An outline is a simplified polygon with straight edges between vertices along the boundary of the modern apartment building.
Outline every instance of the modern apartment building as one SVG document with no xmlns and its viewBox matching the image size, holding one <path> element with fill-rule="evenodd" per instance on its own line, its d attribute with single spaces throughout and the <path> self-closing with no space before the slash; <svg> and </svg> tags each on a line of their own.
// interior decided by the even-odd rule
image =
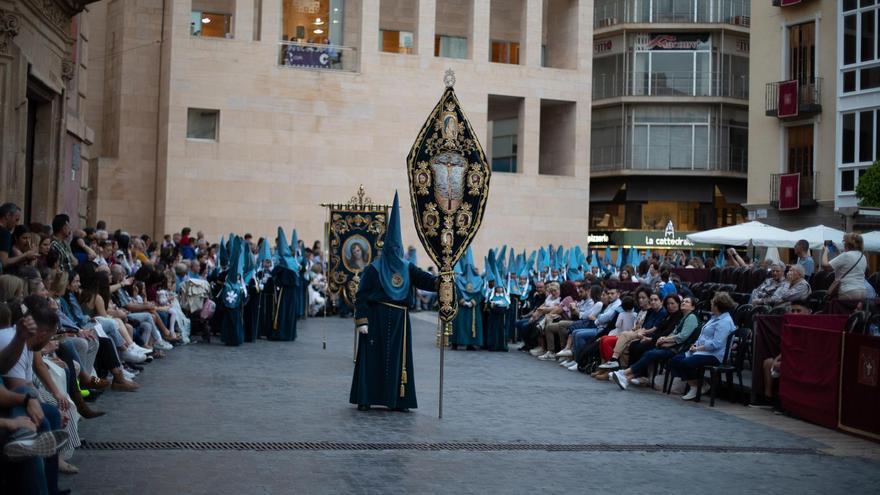
<svg viewBox="0 0 880 495">
<path fill-rule="evenodd" d="M 748 209 L 751 218 L 785 228 L 796 229 L 819 224 L 843 228 L 842 218 L 835 210 L 838 147 L 836 141 L 838 125 L 837 105 L 838 63 L 839 4 L 847 2 L 808 0 L 753 1 L 751 31 L 752 45 L 761 47 L 761 56 L 750 58 L 751 82 L 749 116 L 749 150 Z"/>
<path fill-rule="evenodd" d="M 679 234 L 738 223 L 743 220 L 749 153 L 748 107 L 749 101 L 750 3 L 746 0 L 596 0 L 594 4 L 590 226 L 591 232 L 624 230 L 661 231 L 662 238 L 670 221 Z"/>
<path fill-rule="evenodd" d="M 107 220 L 110 226 L 162 234 L 192 225 L 214 238 L 231 231 L 273 236 L 276 225 L 299 228 L 301 239 L 322 238 L 326 213 L 320 203 L 347 201 L 362 183 L 375 202 L 389 202 L 395 189 L 407 193 L 405 158 L 421 126 L 442 93 L 445 69 L 455 70 L 457 94 L 481 140 L 494 169 L 486 216 L 474 249 L 480 250 L 505 243 L 524 247 L 547 242 L 570 244 L 584 241 L 588 223 L 592 2 L 579 0 L 111 0 L 90 7 L 94 46 L 92 53 L 102 64 L 90 76 L 99 93 L 90 111 L 96 134 L 92 152 L 98 172 L 93 217 Z M 415 244 L 414 228 L 406 221 L 404 236 Z"/>
<path fill-rule="evenodd" d="M 838 139 L 834 157 L 836 168 L 835 208 L 848 219 L 847 225 L 858 230 L 877 230 L 880 223 L 880 212 L 859 207 L 855 192 L 859 179 L 870 165 L 880 159 L 880 32 L 880 2 L 873 0 L 844 0 L 836 3 L 838 9 L 835 16 L 837 33 L 837 65 L 835 73 L 837 99 L 835 121 Z"/>
</svg>

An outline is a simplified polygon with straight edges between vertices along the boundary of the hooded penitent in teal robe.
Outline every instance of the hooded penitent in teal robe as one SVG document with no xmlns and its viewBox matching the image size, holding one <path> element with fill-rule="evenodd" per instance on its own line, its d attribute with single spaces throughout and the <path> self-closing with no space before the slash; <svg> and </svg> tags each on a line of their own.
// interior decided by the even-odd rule
<svg viewBox="0 0 880 495">
<path fill-rule="evenodd" d="M 508 351 L 507 341 L 508 337 L 508 328 L 510 325 L 510 301 L 505 291 L 500 294 L 496 293 L 488 302 L 487 308 L 488 314 L 488 320 L 486 344 L 486 348 L 490 351 Z"/>
<path fill-rule="evenodd" d="M 458 312 L 453 321 L 453 333 L 450 340 L 451 345 L 456 346 L 460 345 L 482 347 L 484 343 L 484 333 L 482 309 L 484 283 L 473 263 L 472 251 L 469 247 L 464 256 L 457 265 L 455 279 L 459 304 Z"/>
<path fill-rule="evenodd" d="M 223 306 L 222 316 L 220 320 L 221 328 L 221 339 L 227 346 L 240 346 L 244 339 L 244 326 L 243 315 L 247 292 L 243 280 L 244 240 L 236 237 L 231 240 L 232 244 L 229 267 L 223 289 L 220 295 L 220 302 Z"/>
<path fill-rule="evenodd" d="M 355 326 L 368 325 L 368 334 L 359 334 L 358 348 L 349 401 L 360 406 L 382 405 L 392 409 L 408 409 L 417 407 L 412 354 L 412 335 L 408 307 L 412 287 L 424 290 L 436 291 L 436 277 L 405 261 L 401 237 L 398 198 L 396 193 L 381 256 L 363 270 L 356 297 Z"/>
<path fill-rule="evenodd" d="M 272 278 L 275 291 L 275 309 L 268 335 L 269 340 L 292 341 L 297 338 L 297 303 L 301 296 L 300 285 L 300 266 L 293 256 L 282 228 L 278 227 L 277 261 L 272 273 Z"/>
</svg>

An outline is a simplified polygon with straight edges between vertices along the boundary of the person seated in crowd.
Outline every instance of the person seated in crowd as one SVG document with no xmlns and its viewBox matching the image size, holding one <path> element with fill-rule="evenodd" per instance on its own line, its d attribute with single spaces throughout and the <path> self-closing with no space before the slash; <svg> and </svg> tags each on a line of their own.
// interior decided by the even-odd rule
<svg viewBox="0 0 880 495">
<path fill-rule="evenodd" d="M 704 366 L 718 365 L 723 361 L 729 335 L 736 329 L 730 313 L 737 305 L 733 299 L 725 292 L 717 292 L 711 302 L 711 311 L 712 315 L 709 321 L 704 324 L 697 340 L 688 350 L 671 358 L 669 368 L 671 375 L 687 382 L 690 389 L 681 399 L 685 400 L 693 400 L 697 395 L 698 378 Z M 706 383 L 703 388 L 702 393 L 708 392 L 710 384 Z"/>
<path fill-rule="evenodd" d="M 0 204 L 0 269 L 8 274 L 19 265 L 31 262 L 39 257 L 39 252 L 35 249 L 31 249 L 14 256 L 13 232 L 20 221 L 21 217 L 21 211 L 19 207 L 12 203 Z"/>
<path fill-rule="evenodd" d="M 119 317 L 137 329 L 144 348 L 149 349 L 156 348 L 162 350 L 168 350 L 172 348 L 172 342 L 178 342 L 181 338 L 172 334 L 165 325 L 159 313 L 161 311 L 167 315 L 167 308 L 162 308 L 151 302 L 141 303 L 134 301 L 128 291 L 134 282 L 133 278 L 128 277 L 126 269 L 120 264 L 116 264 L 111 267 L 112 285 L 110 286 L 111 302 L 108 307 L 109 311 L 117 310 Z M 161 353 L 153 357 L 162 357 Z M 103 274 L 98 276 L 103 279 Z"/>
<path fill-rule="evenodd" d="M 44 347 L 55 333 L 56 317 L 50 307 L 37 296 L 29 296 L 23 300 L 16 300 L 13 308 L 28 307 L 27 315 L 17 310 L 17 319 L 5 304 L 0 305 L 0 363 L 0 373 L 4 378 L 0 383 L 0 441 L 3 445 L 3 452 L 16 468 L 8 471 L 8 480 L 12 493 L 34 494 L 58 493 L 59 451 L 66 447 L 68 439 L 66 431 L 61 430 L 61 414 L 58 407 L 43 401 L 35 387 L 30 385 L 33 375 L 34 355 Z M 37 437 L 31 437 L 29 432 L 39 433 Z"/>
<path fill-rule="evenodd" d="M 686 343 L 693 333 L 699 326 L 699 320 L 694 311 L 697 301 L 689 296 L 681 300 L 679 321 L 668 336 L 659 337 L 655 342 L 655 348 L 647 351 L 636 361 L 631 364 L 629 368 L 611 373 L 611 378 L 622 390 L 626 390 L 629 384 L 634 383 L 642 384 L 640 379 L 645 377 L 652 366 L 662 360 L 671 358 L 684 350 L 682 346 Z"/>
<path fill-rule="evenodd" d="M 830 294 L 838 299 L 856 301 L 865 299 L 866 295 L 864 274 L 867 268 L 867 261 L 863 252 L 863 239 L 861 235 L 856 233 L 849 233 L 844 235 L 843 241 L 844 245 L 844 252 L 829 260 L 829 242 L 824 246 L 822 256 L 822 267 L 827 271 L 833 271 L 835 276 L 836 294 Z"/>
<path fill-rule="evenodd" d="M 763 281 L 759 286 L 752 291 L 750 298 L 750 304 L 763 304 L 762 301 L 769 299 L 781 286 L 785 279 L 785 264 L 778 260 L 774 260 L 770 264 L 769 270 L 770 276 Z"/>
<path fill-rule="evenodd" d="M 605 335 L 601 337 L 594 344 L 595 349 L 591 349 L 588 351 L 597 352 L 601 358 L 604 352 L 606 357 L 610 357 L 611 350 L 614 348 L 619 336 L 632 331 L 635 326 L 637 315 L 635 310 L 636 306 L 634 299 L 628 295 L 620 299 L 620 309 L 613 328 Z M 600 369 L 590 375 L 600 380 L 608 380 L 608 370 Z"/>
<path fill-rule="evenodd" d="M 561 300 L 558 306 L 545 315 L 540 334 L 539 339 L 547 350 L 544 354 L 537 356 L 542 360 L 556 360 L 555 351 L 559 348 L 557 345 L 557 339 L 555 334 L 548 335 L 546 330 L 548 326 L 561 321 L 574 321 L 579 319 L 579 315 L 577 306 L 581 298 L 581 293 L 578 289 L 576 283 L 571 281 L 565 281 L 560 287 L 560 296 Z"/>
<path fill-rule="evenodd" d="M 661 281 L 657 289 L 661 298 L 664 298 L 669 295 L 677 293 L 677 289 L 675 285 L 671 280 L 671 275 L 669 271 L 664 269 L 660 274 L 660 279 Z"/>
<path fill-rule="evenodd" d="M 618 274 L 618 280 L 621 282 L 628 282 L 639 283 L 639 279 L 635 274 L 633 269 L 631 265 L 627 265 L 622 268 Z"/>
<path fill-rule="evenodd" d="M 572 318 L 559 320 L 545 325 L 545 339 L 550 347 L 549 351 L 557 351 L 556 341 L 565 342 L 561 351 L 555 353 L 555 357 L 563 358 L 563 363 L 571 363 L 568 358 L 572 357 L 571 346 L 572 342 L 569 330 L 579 323 L 583 324 L 589 321 L 594 321 L 601 309 L 600 297 L 602 292 L 601 287 L 597 285 L 591 286 L 582 281 L 577 287 L 578 295 L 573 307 L 570 308 Z M 592 313 L 595 308 L 596 312 Z"/>
<path fill-rule="evenodd" d="M 610 357 L 601 365 L 599 369 L 616 370 L 623 364 L 624 368 L 629 361 L 627 352 L 630 345 L 638 341 L 650 341 L 652 335 L 656 332 L 668 315 L 663 305 L 663 300 L 659 294 L 653 293 L 648 287 L 641 287 L 637 292 L 637 301 L 640 309 L 633 330 L 620 333 L 614 344 Z"/>
<path fill-rule="evenodd" d="M 806 300 L 809 296 L 811 292 L 811 288 L 804 276 L 805 270 L 802 264 L 794 264 L 790 266 L 786 275 L 786 281 L 781 284 L 778 289 L 765 299 L 752 299 L 752 305 L 765 304 L 775 306 L 797 300 Z"/>
<path fill-rule="evenodd" d="M 326 279 L 323 274 L 323 268 L 320 263 L 316 263 L 311 268 L 312 275 L 308 287 L 309 316 L 315 316 L 325 308 L 326 301 L 325 293 L 327 286 Z"/>
<path fill-rule="evenodd" d="M 525 344 L 520 350 L 528 351 L 535 357 L 539 356 L 547 352 L 544 348 L 539 346 L 539 330 L 536 325 L 543 319 L 543 317 L 557 307 L 561 301 L 560 297 L 560 285 L 555 282 L 551 282 L 546 285 L 546 295 L 542 294 L 543 300 L 541 304 L 537 306 L 524 318 L 517 321 L 515 325 Z M 542 293 L 545 287 L 542 282 L 541 287 Z"/>
</svg>

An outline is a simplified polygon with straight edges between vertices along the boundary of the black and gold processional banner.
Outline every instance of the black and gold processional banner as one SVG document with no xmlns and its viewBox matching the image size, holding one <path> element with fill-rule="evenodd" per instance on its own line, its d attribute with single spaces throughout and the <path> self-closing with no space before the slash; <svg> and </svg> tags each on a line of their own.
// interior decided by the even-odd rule
<svg viewBox="0 0 880 495">
<path fill-rule="evenodd" d="M 440 318 L 447 323 L 457 314 L 457 299 L 454 294 L 454 279 L 453 268 L 472 241 L 480 227 L 488 195 L 491 170 L 478 139 L 464 113 L 454 91 L 455 77 L 451 70 L 447 70 L 444 80 L 446 89 L 421 130 L 407 158 L 410 195 L 416 229 L 422 243 L 428 254 L 440 270 L 440 282 L 438 295 Z"/>
<path fill-rule="evenodd" d="M 341 295 L 346 304 L 353 308 L 361 273 L 378 255 L 384 243 L 389 205 L 375 204 L 366 195 L 362 184 L 355 196 L 346 204 L 321 204 L 329 209 L 328 250 L 328 286 L 331 293 Z"/>
</svg>

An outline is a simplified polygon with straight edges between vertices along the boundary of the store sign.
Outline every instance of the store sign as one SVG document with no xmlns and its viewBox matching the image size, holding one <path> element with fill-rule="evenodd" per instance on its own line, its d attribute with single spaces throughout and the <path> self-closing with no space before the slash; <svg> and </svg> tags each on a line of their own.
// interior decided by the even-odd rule
<svg viewBox="0 0 880 495">
<path fill-rule="evenodd" d="M 629 246 L 645 249 L 713 249 L 714 245 L 690 242 L 686 237 L 692 231 L 684 231 L 676 232 L 670 223 L 665 230 L 630 230 L 608 231 L 590 231 L 587 240 L 590 248 Z"/>
<path fill-rule="evenodd" d="M 636 48 L 640 50 L 708 50 L 710 37 L 709 33 L 696 33 L 692 34 L 678 33 L 654 33 L 648 34 L 644 33 L 638 36 Z"/>
</svg>

